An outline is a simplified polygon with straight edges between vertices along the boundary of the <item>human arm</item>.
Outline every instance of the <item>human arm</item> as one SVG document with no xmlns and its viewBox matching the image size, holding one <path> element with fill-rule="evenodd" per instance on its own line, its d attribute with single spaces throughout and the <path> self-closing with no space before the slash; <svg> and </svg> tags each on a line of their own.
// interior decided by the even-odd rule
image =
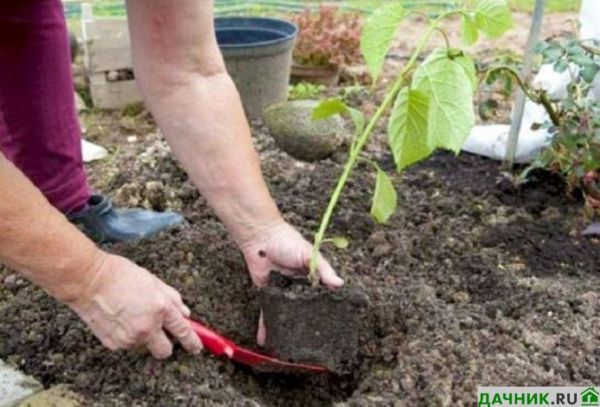
<svg viewBox="0 0 600 407">
<path fill-rule="evenodd" d="M 57 211 L 22 173 L 0 153 L 0 190 L 2 194 L 0 201 L 0 260 L 44 289 L 53 297 L 66 304 L 82 318 L 104 345 L 113 350 L 140 345 L 147 346 L 157 358 L 170 355 L 172 345 L 165 335 L 163 328 L 169 331 L 190 351 L 196 350 L 202 345 L 190 328 L 184 316 L 189 313 L 177 292 L 143 269 L 123 258 L 105 253 L 99 249 L 61 214 Z"/>
<path fill-rule="evenodd" d="M 254 282 L 263 286 L 271 269 L 307 271 L 313 246 L 284 221 L 270 195 L 261 173 L 258 157 L 253 147 L 250 132 L 236 88 L 226 69 L 215 38 L 212 0 L 127 0 L 127 5 L 136 80 L 146 103 L 166 137 L 175 154 L 203 195 L 214 209 L 244 254 Z M 324 259 L 319 258 L 318 267 L 322 282 L 331 287 L 340 287 L 343 282 Z"/>
</svg>

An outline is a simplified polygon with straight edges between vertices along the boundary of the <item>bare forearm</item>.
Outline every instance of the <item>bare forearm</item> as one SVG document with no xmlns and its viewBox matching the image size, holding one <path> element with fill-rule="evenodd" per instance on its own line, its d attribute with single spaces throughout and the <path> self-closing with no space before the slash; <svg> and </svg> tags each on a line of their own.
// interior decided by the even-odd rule
<svg viewBox="0 0 600 407">
<path fill-rule="evenodd" d="M 101 261 L 100 251 L 79 231 L 66 220 L 63 215 L 53 208 L 29 180 L 0 153 L 0 190 L 2 194 L 0 201 L 0 259 L 8 265 L 18 271 L 43 288 L 56 298 L 63 301 L 70 301 L 86 288 L 92 278 L 95 263 Z"/>
<path fill-rule="evenodd" d="M 208 76 L 197 75 L 191 78 L 188 84 L 179 86 L 167 95 L 149 99 L 149 105 L 159 125 L 164 132 L 174 152 L 194 182 L 228 228 L 239 244 L 251 238 L 257 227 L 264 227 L 280 220 L 280 215 L 263 180 L 258 158 L 253 146 L 250 133 L 237 91 L 227 73 L 222 72 Z"/>
<path fill-rule="evenodd" d="M 127 0 L 136 77 L 147 104 L 167 138 L 174 152 L 192 179 L 226 225 L 235 240 L 241 245 L 261 229 L 279 222 L 281 218 L 263 180 L 257 155 L 253 147 L 249 129 L 236 88 L 226 71 L 214 35 L 212 11 L 213 1 L 179 0 Z"/>
</svg>

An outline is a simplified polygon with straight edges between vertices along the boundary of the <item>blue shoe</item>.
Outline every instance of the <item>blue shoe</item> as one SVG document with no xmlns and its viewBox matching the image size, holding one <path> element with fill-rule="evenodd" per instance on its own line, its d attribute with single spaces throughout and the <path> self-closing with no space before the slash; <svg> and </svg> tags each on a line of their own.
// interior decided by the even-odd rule
<svg viewBox="0 0 600 407">
<path fill-rule="evenodd" d="M 130 241 L 150 237 L 175 225 L 181 224 L 184 220 L 181 215 L 173 212 L 156 212 L 138 209 L 115 209 L 108 197 L 101 195 L 93 195 L 84 209 L 80 211 L 67 214 L 67 219 L 76 226 L 91 239 L 97 243 L 116 243 Z"/>
</svg>

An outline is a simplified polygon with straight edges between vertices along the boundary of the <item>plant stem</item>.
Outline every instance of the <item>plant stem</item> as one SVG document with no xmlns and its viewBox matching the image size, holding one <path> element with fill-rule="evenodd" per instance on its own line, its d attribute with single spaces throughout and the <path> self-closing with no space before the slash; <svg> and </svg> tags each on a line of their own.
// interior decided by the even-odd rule
<svg viewBox="0 0 600 407">
<path fill-rule="evenodd" d="M 539 97 L 539 101 L 546 110 L 549 115 L 554 126 L 558 127 L 561 125 L 561 121 L 559 116 L 556 112 L 546 92 L 547 91 L 542 91 Z"/>
<path fill-rule="evenodd" d="M 531 90 L 524 82 L 519 73 L 516 72 L 513 68 L 506 66 L 495 66 L 482 71 L 485 75 L 484 80 L 494 71 L 506 71 L 514 77 L 524 94 L 531 100 L 542 105 L 550 116 L 553 125 L 560 126 L 560 117 L 552 105 L 552 103 L 548 97 L 546 91 L 539 92 L 539 95 L 535 95 Z"/>
<path fill-rule="evenodd" d="M 418 58 L 434 32 L 437 28 L 437 23 L 441 18 L 431 22 L 428 30 L 422 39 L 391 89 L 369 122 L 367 126 L 351 151 L 349 158 L 333 192 L 317 233 L 316 232 L 310 266 L 310 273 L 309 277 L 313 285 L 317 285 L 319 281 L 316 267 L 320 249 L 322 243 L 332 215 L 351 172 L 355 165 L 359 157 L 360 152 L 370 137 L 376 125 L 383 114 L 394 101 L 396 96 L 403 86 L 408 74 L 412 69 Z"/>
</svg>

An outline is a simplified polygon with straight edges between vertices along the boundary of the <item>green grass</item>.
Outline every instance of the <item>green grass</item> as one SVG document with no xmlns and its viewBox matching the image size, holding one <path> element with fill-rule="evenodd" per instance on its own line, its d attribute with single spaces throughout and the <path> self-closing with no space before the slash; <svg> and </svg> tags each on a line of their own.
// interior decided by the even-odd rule
<svg viewBox="0 0 600 407">
<path fill-rule="evenodd" d="M 546 4 L 545 11 L 549 13 L 561 12 L 578 11 L 582 0 L 546 0 Z M 536 1 L 537 0 L 507 0 L 511 7 L 514 11 L 527 12 L 533 11 Z M 466 3 L 475 3 L 479 0 L 465 0 Z"/>
<path fill-rule="evenodd" d="M 580 6 L 581 0 L 546 0 L 546 12 L 559 12 L 578 11 Z M 519 11 L 532 11 L 534 7 L 536 0 L 508 0 L 512 8 Z"/>
<path fill-rule="evenodd" d="M 94 11 L 96 16 L 101 17 L 124 17 L 123 0 L 86 0 L 94 3 Z M 546 0 L 546 13 L 578 11 L 580 6 L 581 0 Z M 537 0 L 507 0 L 513 10 L 524 12 L 531 12 Z M 364 7 L 368 5 L 379 5 L 391 0 L 346 0 L 344 1 L 336 0 L 343 4 Z M 303 0 L 272 0 L 273 3 L 278 3 L 280 7 L 272 7 L 274 12 L 283 10 L 289 7 L 302 5 Z M 238 4 L 233 0 L 229 0 L 225 1 L 219 5 L 219 0 L 216 0 L 218 9 L 222 12 L 229 8 L 234 7 L 231 11 L 235 14 L 235 6 L 227 5 L 232 2 Z M 256 6 L 247 11 L 244 7 L 245 14 L 257 14 L 263 14 L 265 6 L 254 5 Z M 433 0 L 400 0 L 410 3 L 430 2 Z M 474 4 L 480 0 L 463 0 L 465 4 Z M 249 6 L 253 3 L 242 0 L 237 0 L 241 4 L 245 4 Z M 441 3 L 445 2 L 452 3 L 452 0 L 437 0 Z M 306 3 L 318 3 L 313 0 Z M 460 0 L 455 0 L 456 4 L 462 1 Z"/>
</svg>

